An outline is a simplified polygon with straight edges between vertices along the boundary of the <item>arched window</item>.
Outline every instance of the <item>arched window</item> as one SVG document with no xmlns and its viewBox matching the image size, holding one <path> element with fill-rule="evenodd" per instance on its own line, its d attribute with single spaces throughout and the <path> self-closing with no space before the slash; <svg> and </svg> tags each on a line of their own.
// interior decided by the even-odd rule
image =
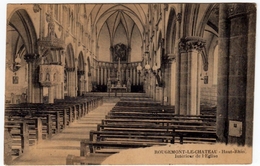
<svg viewBox="0 0 260 166">
<path fill-rule="evenodd" d="M 217 44 L 214 50 L 214 56 L 213 54 L 214 58 L 214 62 L 213 65 L 214 63 L 213 68 L 213 85 L 217 85 L 217 81 L 218 71 L 218 46 Z"/>
</svg>

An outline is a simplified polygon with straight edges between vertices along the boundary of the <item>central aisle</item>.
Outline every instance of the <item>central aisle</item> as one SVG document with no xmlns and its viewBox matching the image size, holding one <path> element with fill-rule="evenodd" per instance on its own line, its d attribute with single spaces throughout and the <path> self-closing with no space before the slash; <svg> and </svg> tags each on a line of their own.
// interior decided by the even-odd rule
<svg viewBox="0 0 260 166">
<path fill-rule="evenodd" d="M 77 121 L 73 123 L 60 133 L 56 135 L 50 140 L 44 140 L 38 145 L 31 147 L 30 151 L 18 158 L 13 161 L 12 165 L 66 165 L 66 158 L 68 154 L 80 156 L 80 140 L 85 139 L 89 139 L 89 130 L 96 130 L 97 124 L 101 122 L 102 119 L 104 119 L 108 112 L 113 108 L 116 103 L 104 103 L 103 105 L 93 110 L 88 114 Z"/>
</svg>

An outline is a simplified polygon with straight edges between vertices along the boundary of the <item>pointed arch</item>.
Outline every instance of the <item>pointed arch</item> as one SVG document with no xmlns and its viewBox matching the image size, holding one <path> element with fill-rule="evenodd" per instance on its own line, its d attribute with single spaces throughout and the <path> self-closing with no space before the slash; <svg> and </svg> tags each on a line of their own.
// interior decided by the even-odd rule
<svg viewBox="0 0 260 166">
<path fill-rule="evenodd" d="M 78 59 L 78 71 L 85 71 L 84 65 L 85 63 L 84 58 L 82 50 L 79 54 Z"/>
<path fill-rule="evenodd" d="M 216 32 L 217 34 L 218 32 L 218 27 L 211 23 L 209 23 L 210 17 L 212 16 L 213 12 L 218 12 L 218 4 L 209 4 L 209 5 L 204 13 L 204 15 L 202 19 L 202 21 L 200 21 L 200 23 L 198 27 L 196 35 L 199 36 L 201 36 L 202 37 L 204 33 L 206 25 L 209 24 L 210 24 L 210 25 Z"/>
<path fill-rule="evenodd" d="M 91 58 L 87 57 L 87 64 L 86 62 L 87 66 L 88 72 L 87 70 L 89 77 L 91 74 L 91 64 L 90 59 Z"/>
<path fill-rule="evenodd" d="M 9 20 L 8 24 L 12 27 L 18 32 L 24 43 L 26 51 L 26 53 L 37 53 L 37 37 L 36 33 L 35 28 L 31 19 L 29 15 L 26 10 L 22 9 L 18 9 L 18 10 L 14 12 Z"/>
<path fill-rule="evenodd" d="M 67 66 L 65 67 L 70 68 L 76 69 L 75 68 L 75 63 L 74 56 L 74 52 L 72 44 L 71 43 L 67 45 L 66 52 L 65 61 Z"/>
<path fill-rule="evenodd" d="M 170 12 L 167 26 L 166 33 L 166 45 L 165 50 L 166 48 L 166 54 L 173 54 L 175 49 L 174 50 L 175 43 L 176 27 L 176 14 L 174 9 L 172 8 L 171 7 Z"/>
</svg>

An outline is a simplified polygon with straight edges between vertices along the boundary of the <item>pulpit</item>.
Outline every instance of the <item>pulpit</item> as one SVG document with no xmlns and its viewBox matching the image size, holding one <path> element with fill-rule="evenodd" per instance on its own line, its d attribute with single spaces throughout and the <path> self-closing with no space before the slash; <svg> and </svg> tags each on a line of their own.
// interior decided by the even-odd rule
<svg viewBox="0 0 260 166">
<path fill-rule="evenodd" d="M 48 89 L 48 103 L 54 103 L 54 91 L 53 87 L 59 84 L 61 84 L 63 76 L 63 66 L 59 65 L 51 64 L 46 65 L 42 64 L 44 65 L 40 65 L 40 68 L 39 81 L 43 87 L 47 87 Z"/>
</svg>

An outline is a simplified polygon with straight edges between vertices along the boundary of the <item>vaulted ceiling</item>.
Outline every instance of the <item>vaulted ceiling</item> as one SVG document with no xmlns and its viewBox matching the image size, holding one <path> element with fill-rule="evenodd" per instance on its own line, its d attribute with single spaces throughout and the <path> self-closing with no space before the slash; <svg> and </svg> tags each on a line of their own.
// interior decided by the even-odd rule
<svg viewBox="0 0 260 166">
<path fill-rule="evenodd" d="M 145 13 L 148 13 L 148 4 L 94 4 L 92 5 L 88 5 L 88 10 L 86 10 L 91 12 L 87 15 L 89 15 L 93 26 L 95 26 L 97 34 L 99 34 L 100 30 L 101 30 L 103 25 L 106 23 L 109 29 L 111 35 L 113 35 L 115 32 L 119 24 L 122 23 L 126 31 L 126 32 L 130 32 L 135 23 L 139 30 L 141 34 L 142 33 L 144 29 L 144 24 L 147 22 Z"/>
</svg>

